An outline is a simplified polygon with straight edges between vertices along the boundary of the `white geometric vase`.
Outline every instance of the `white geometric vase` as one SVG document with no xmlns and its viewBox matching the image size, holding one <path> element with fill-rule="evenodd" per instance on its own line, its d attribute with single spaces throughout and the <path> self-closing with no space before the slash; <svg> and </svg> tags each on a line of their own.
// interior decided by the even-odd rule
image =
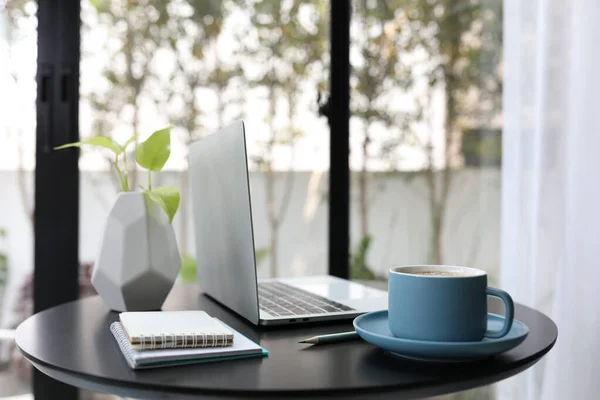
<svg viewBox="0 0 600 400">
<path fill-rule="evenodd" d="M 92 275 L 92 284 L 109 308 L 116 311 L 133 311 L 160 310 L 178 275 L 181 261 L 173 228 L 165 211 L 155 203 L 139 192 L 121 192 L 108 215 L 99 252 Z"/>
</svg>

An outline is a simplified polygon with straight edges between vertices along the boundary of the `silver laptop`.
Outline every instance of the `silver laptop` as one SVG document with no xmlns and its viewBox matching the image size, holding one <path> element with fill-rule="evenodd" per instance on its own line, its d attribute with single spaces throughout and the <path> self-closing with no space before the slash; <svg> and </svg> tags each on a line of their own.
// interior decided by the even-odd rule
<svg viewBox="0 0 600 400">
<path fill-rule="evenodd" d="M 366 312 L 387 309 L 387 293 L 350 281 L 330 276 L 318 276 L 297 278 L 257 279 L 253 226 L 244 125 L 242 121 L 237 121 L 219 131 L 192 144 L 189 153 L 189 168 L 195 236 L 198 280 L 200 285 L 206 294 L 255 324 L 269 325 L 299 323 L 320 320 L 349 319 Z"/>
</svg>

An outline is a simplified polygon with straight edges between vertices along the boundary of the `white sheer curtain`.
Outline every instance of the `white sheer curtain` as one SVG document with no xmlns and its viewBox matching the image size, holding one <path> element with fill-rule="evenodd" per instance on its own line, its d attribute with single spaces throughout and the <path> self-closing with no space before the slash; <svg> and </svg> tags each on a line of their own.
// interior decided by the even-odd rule
<svg viewBox="0 0 600 400">
<path fill-rule="evenodd" d="M 600 399 L 600 75 L 600 0 L 504 0 L 504 93 L 502 245 L 501 286 L 510 292 L 515 300 L 547 313 L 558 325 L 559 337 L 555 347 L 541 364 L 526 372 L 499 385 L 497 394 L 499 399 Z"/>
</svg>

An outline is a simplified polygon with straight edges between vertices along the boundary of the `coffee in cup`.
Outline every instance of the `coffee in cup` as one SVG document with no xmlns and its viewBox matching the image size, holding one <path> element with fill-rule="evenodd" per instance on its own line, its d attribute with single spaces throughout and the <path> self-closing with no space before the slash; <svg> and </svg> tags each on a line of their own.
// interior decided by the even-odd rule
<svg viewBox="0 0 600 400">
<path fill-rule="evenodd" d="M 439 276 L 454 277 L 463 276 L 467 276 L 469 275 L 462 272 L 456 271 L 421 271 L 423 272 L 418 272 L 408 273 L 412 275 L 425 276 Z"/>
</svg>

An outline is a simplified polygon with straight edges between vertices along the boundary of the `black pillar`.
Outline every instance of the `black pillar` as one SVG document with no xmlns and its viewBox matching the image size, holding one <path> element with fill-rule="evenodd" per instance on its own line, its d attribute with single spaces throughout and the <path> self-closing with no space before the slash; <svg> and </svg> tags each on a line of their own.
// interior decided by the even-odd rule
<svg viewBox="0 0 600 400">
<path fill-rule="evenodd" d="M 329 275 L 345 278 L 349 278 L 349 251 L 350 233 L 349 229 L 350 181 L 349 158 L 349 128 L 350 110 L 349 106 L 350 94 L 349 82 L 350 78 L 350 63 L 349 59 L 350 45 L 350 18 L 351 8 L 349 0 L 330 0 L 330 42 L 331 46 L 330 55 L 330 94 L 328 115 L 330 128 L 330 160 L 329 183 L 329 224 L 328 228 L 329 242 Z"/>
<path fill-rule="evenodd" d="M 79 153 L 77 149 L 54 151 L 53 147 L 78 140 L 79 71 L 80 53 L 80 0 L 38 0 L 38 41 L 36 157 L 34 226 L 34 312 L 39 312 L 50 307 L 78 298 L 79 182 L 78 157 Z M 36 370 L 34 374 L 33 391 L 36 400 L 53 399 L 75 400 L 79 395 L 77 389 L 54 380 Z"/>
</svg>

